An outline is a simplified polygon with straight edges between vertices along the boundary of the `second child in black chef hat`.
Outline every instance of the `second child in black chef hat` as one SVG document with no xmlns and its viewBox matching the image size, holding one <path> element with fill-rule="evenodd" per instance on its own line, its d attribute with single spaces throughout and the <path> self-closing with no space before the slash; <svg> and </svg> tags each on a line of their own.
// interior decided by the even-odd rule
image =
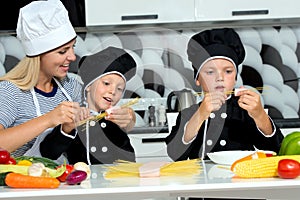
<svg viewBox="0 0 300 200">
<path fill-rule="evenodd" d="M 67 137 L 61 134 L 53 132 L 45 138 L 41 145 L 41 149 L 43 156 L 54 159 L 64 153 L 68 159 L 69 163 L 73 164 L 77 162 L 84 162 L 88 164 L 110 164 L 119 159 L 130 161 L 135 161 L 135 153 L 127 133 L 134 127 L 136 118 L 133 109 L 129 107 L 121 107 L 116 105 L 123 96 L 126 86 L 126 82 L 136 74 L 136 63 L 129 53 L 122 49 L 114 47 L 109 47 L 93 55 L 83 57 L 79 63 L 79 73 L 84 84 L 83 89 L 84 103 L 89 109 L 93 117 L 105 111 L 109 111 L 106 117 L 99 120 L 94 120 L 88 121 L 83 125 L 78 127 L 78 133 L 74 136 Z M 54 149 L 50 153 L 48 149 Z"/>
<path fill-rule="evenodd" d="M 188 57 L 194 69 L 194 77 L 197 86 L 201 87 L 202 91 L 202 101 L 186 109 L 179 113 L 176 123 L 170 134 L 166 139 L 168 155 L 174 160 L 181 160 L 199 158 L 206 159 L 207 153 L 212 152 L 232 150 L 270 150 L 278 153 L 283 136 L 280 130 L 274 123 L 265 111 L 262 105 L 259 94 L 252 90 L 241 87 L 238 92 L 234 92 L 238 68 L 245 58 L 245 51 L 239 36 L 234 29 L 228 28 L 221 28 L 219 29 L 206 30 L 196 34 L 189 40 L 187 48 Z"/>
</svg>

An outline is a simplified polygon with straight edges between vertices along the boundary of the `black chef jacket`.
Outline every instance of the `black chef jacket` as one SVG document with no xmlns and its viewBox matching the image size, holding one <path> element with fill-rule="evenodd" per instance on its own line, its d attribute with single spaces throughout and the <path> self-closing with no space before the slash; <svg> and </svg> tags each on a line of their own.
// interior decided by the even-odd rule
<svg viewBox="0 0 300 200">
<path fill-rule="evenodd" d="M 83 162 L 87 163 L 87 149 L 89 155 L 91 164 L 111 164 L 118 159 L 135 162 L 135 154 L 134 149 L 131 144 L 127 133 L 114 123 L 104 119 L 102 119 L 98 122 L 91 121 L 87 129 L 85 125 L 78 127 L 78 132 L 75 139 L 70 138 L 63 135 L 60 131 L 60 126 L 58 126 L 48 135 L 46 137 L 40 145 L 40 149 L 42 156 L 55 160 L 62 154 L 66 156 L 70 164 L 73 164 L 77 162 Z"/>
<path fill-rule="evenodd" d="M 221 109 L 210 114 L 207 125 L 207 133 L 205 139 L 205 148 L 202 147 L 204 137 L 205 121 L 202 125 L 193 141 L 188 144 L 183 144 L 183 137 L 185 125 L 200 106 L 201 102 L 183 110 L 179 114 L 176 121 L 176 125 L 172 127 L 172 131 L 166 139 L 167 149 L 168 154 L 174 161 L 190 159 L 201 158 L 202 152 L 204 149 L 204 154 L 206 159 L 206 153 L 211 152 L 231 150 L 255 150 L 254 145 L 257 149 L 264 150 L 270 150 L 278 153 L 284 136 L 282 134 L 279 128 L 275 125 L 271 119 L 270 119 L 273 126 L 274 135 L 271 137 L 264 136 L 262 132 L 260 132 L 255 123 L 246 110 L 242 109 L 238 104 L 238 97 L 231 96 L 221 108 Z"/>
</svg>

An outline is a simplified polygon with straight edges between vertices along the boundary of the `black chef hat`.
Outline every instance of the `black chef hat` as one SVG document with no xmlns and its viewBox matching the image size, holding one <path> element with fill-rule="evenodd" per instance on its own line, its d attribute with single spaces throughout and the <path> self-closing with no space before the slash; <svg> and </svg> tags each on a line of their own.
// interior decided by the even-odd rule
<svg viewBox="0 0 300 200">
<path fill-rule="evenodd" d="M 109 47 L 95 54 L 87 56 L 82 57 L 79 62 L 79 74 L 81 77 L 84 84 L 84 92 L 86 88 L 99 78 L 105 75 L 109 74 L 114 73 L 118 74 L 124 79 L 125 83 L 129 80 L 135 75 L 136 71 L 136 63 L 132 56 L 124 50 L 119 48 L 113 47 Z"/>
<path fill-rule="evenodd" d="M 187 50 L 188 58 L 191 62 L 194 70 L 194 78 L 197 79 L 198 74 L 202 66 L 209 60 L 215 57 L 219 57 L 224 58 L 230 60 L 234 64 L 237 72 L 238 65 L 242 63 L 245 57 L 245 50 L 238 34 L 231 28 L 222 28 L 220 29 L 216 29 L 206 30 L 202 32 L 196 34 L 189 40 Z"/>
</svg>

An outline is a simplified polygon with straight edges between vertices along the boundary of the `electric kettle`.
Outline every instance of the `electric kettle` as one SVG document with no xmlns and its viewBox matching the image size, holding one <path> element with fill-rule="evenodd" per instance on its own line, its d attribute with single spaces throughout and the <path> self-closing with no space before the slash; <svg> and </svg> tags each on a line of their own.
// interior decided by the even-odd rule
<svg viewBox="0 0 300 200">
<path fill-rule="evenodd" d="M 194 104 L 196 104 L 196 96 L 191 92 L 193 91 L 186 89 L 185 89 L 178 91 L 174 91 L 170 92 L 167 98 L 167 112 L 178 112 L 184 109 L 189 107 Z"/>
</svg>

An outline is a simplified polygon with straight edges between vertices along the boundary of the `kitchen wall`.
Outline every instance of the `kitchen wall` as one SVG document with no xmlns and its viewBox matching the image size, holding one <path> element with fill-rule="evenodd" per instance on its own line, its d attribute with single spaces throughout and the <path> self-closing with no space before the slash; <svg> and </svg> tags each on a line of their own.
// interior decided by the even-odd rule
<svg viewBox="0 0 300 200">
<path fill-rule="evenodd" d="M 77 74 L 77 64 L 81 56 L 95 53 L 109 46 L 114 46 L 126 49 L 133 56 L 137 63 L 137 71 L 135 76 L 128 83 L 125 98 L 122 102 L 127 101 L 127 98 L 141 97 L 142 101 L 134 107 L 138 115 L 138 122 L 137 126 L 147 126 L 147 121 L 144 110 L 147 110 L 149 105 L 157 106 L 162 105 L 166 106 L 166 99 L 170 92 L 180 90 L 187 88 L 195 92 L 199 91 L 194 83 L 191 65 L 187 58 L 186 47 L 188 41 L 192 35 L 204 29 L 193 29 L 175 30 L 160 28 L 138 28 L 115 33 L 111 32 L 78 32 L 77 43 L 76 42 L 75 52 L 78 58 L 76 62 L 71 65 L 71 73 Z M 278 121 L 281 126 L 294 128 L 298 126 L 299 112 L 299 101 L 300 93 L 298 77 L 300 72 L 299 64 L 300 48 L 299 50 L 300 36 L 300 27 L 296 25 L 291 26 L 281 26 L 245 27 L 235 28 L 243 41 L 246 51 L 246 57 L 244 62 L 239 68 L 239 72 L 237 86 L 244 85 L 255 90 L 261 94 L 262 102 L 267 109 L 271 117 Z M 20 43 L 13 34 L 9 35 L 5 34 L 0 36 L 0 75 L 2 75 L 11 69 L 21 58 L 25 56 Z"/>
<path fill-rule="evenodd" d="M 300 27 L 298 5 L 300 1 L 294 0 L 285 1 L 281 0 L 256 0 L 244 2 L 237 0 L 227 0 L 226 2 L 219 0 L 167 0 L 163 1 L 159 0 L 148 1 L 144 0 L 116 1 L 92 0 L 82 0 L 66 1 L 62 0 L 68 9 L 71 20 L 77 31 L 77 40 L 75 48 L 77 59 L 70 67 L 71 75 L 77 76 L 78 62 L 82 56 L 93 54 L 109 46 L 114 46 L 123 48 L 131 54 L 137 63 L 137 71 L 135 75 L 128 83 L 124 98 L 119 104 L 125 103 L 133 98 L 140 97 L 139 103 L 132 106 L 136 113 L 137 119 L 136 128 L 128 134 L 135 149 L 138 163 L 153 160 L 170 160 L 167 154 L 164 140 L 171 128 L 167 126 L 148 127 L 148 107 L 153 105 L 157 109 L 162 105 L 169 113 L 167 102 L 168 95 L 173 91 L 189 89 L 194 93 L 200 92 L 193 81 L 193 71 L 190 63 L 187 58 L 186 50 L 187 44 L 192 35 L 207 28 L 220 27 L 234 27 L 242 39 L 246 52 L 246 57 L 242 65 L 238 67 L 237 87 L 243 85 L 256 91 L 261 95 L 262 102 L 269 114 L 285 135 L 300 129 L 299 107 L 300 101 L 299 79 L 300 75 Z M 0 35 L 0 76 L 12 69 L 25 55 L 21 45 L 15 36 L 14 32 L 2 31 Z M 17 9 L 29 1 L 25 0 L 16 7 L 6 0 L 2 6 L 10 11 L 11 16 L 1 16 L 2 21 L 0 28 L 15 30 Z M 197 95 L 197 101 L 202 100 Z M 83 26 L 86 20 L 87 27 Z M 215 5 L 224 3 L 217 7 Z M 84 13 L 84 3 L 86 8 Z M 151 24 L 156 24 L 155 28 Z"/>
<path fill-rule="evenodd" d="M 162 105 L 167 108 L 166 101 L 170 92 L 185 89 L 190 89 L 195 93 L 199 91 L 194 82 L 191 64 L 187 59 L 186 46 L 191 36 L 204 29 L 197 28 L 177 30 L 154 27 L 147 27 L 115 32 L 103 32 L 99 31 L 87 32 L 78 32 L 75 50 L 77 61 L 71 64 L 71 75 L 76 76 L 78 62 L 81 57 L 95 53 L 109 46 L 114 46 L 123 48 L 134 57 L 137 64 L 137 71 L 135 75 L 128 83 L 124 98 L 121 103 L 125 103 L 136 97 L 141 97 L 138 104 L 132 105 L 137 115 L 137 121 L 135 129 L 128 134 L 136 152 L 137 162 L 145 162 L 153 160 L 170 160 L 167 154 L 164 138 L 168 135 L 170 128 L 165 126 L 155 127 L 149 127 L 147 111 L 150 105 L 157 107 Z M 300 93 L 298 77 L 300 72 L 299 68 L 300 58 L 300 26 L 296 25 L 284 26 L 261 26 L 235 27 L 243 42 L 246 50 L 246 58 L 242 65 L 238 67 L 237 87 L 242 85 L 257 91 L 261 96 L 264 106 L 274 120 L 280 127 L 284 135 L 300 129 L 299 116 Z M 1 34 L 0 39 L 0 75 L 6 74 L 25 55 L 21 45 L 14 34 Z"/>
</svg>

